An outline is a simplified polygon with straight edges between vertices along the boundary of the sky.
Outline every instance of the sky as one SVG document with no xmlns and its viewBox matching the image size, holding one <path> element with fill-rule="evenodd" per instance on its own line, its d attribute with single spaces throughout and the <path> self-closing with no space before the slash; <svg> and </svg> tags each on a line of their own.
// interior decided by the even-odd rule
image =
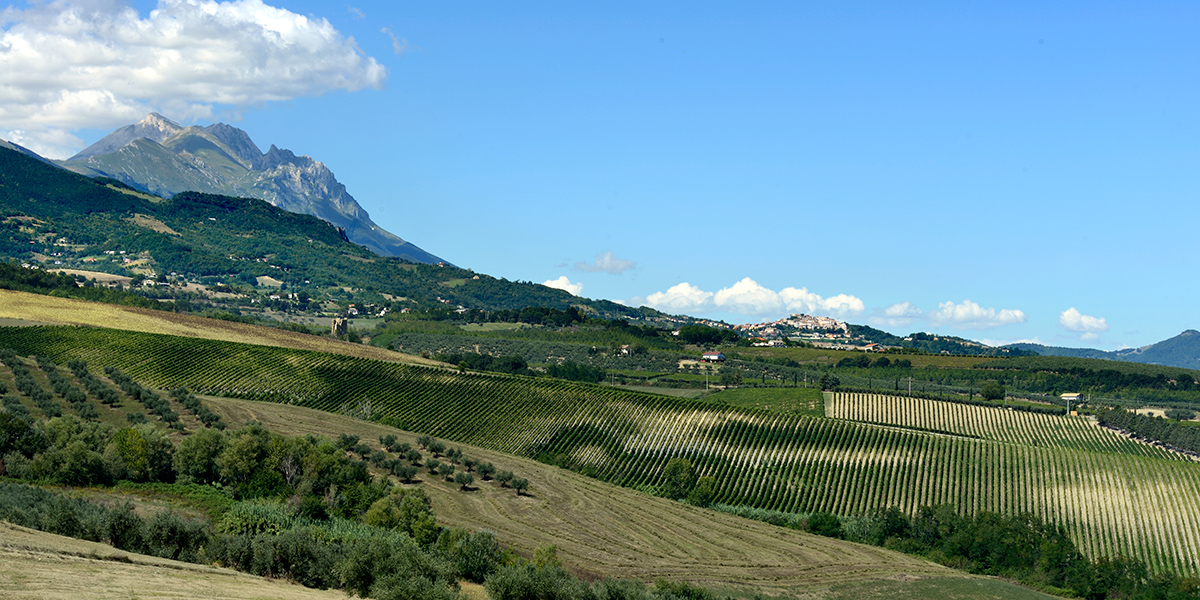
<svg viewBox="0 0 1200 600">
<path fill-rule="evenodd" d="M 246 130 L 262 149 L 274 145 L 324 161 L 379 225 L 447 261 L 488 275 L 561 287 L 577 295 L 739 323 L 768 321 L 796 313 L 826 315 L 899 333 L 930 331 L 998 344 L 1018 341 L 1110 349 L 1147 345 L 1199 326 L 1197 270 L 1200 181 L 1200 4 L 1193 2 L 605 2 L 393 2 L 54 0 L 8 4 L 0 13 L 0 137 L 61 159 L 153 110 L 184 125 L 222 121 Z"/>
</svg>

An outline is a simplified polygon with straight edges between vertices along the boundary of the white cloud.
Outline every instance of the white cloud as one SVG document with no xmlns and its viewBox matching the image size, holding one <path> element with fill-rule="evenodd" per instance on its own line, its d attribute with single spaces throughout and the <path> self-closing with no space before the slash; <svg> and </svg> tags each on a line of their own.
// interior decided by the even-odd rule
<svg viewBox="0 0 1200 600">
<path fill-rule="evenodd" d="M 636 268 L 636 264 L 634 261 L 617 258 L 611 250 L 601 254 L 597 254 L 594 262 L 590 263 L 586 262 L 576 262 L 573 268 L 578 271 L 589 272 L 605 272 L 614 275 L 618 275 L 630 269 Z"/>
<path fill-rule="evenodd" d="M 790 287 L 782 289 L 779 294 L 785 305 L 788 312 L 824 315 L 839 317 L 846 317 L 861 314 L 865 309 L 865 305 L 862 300 L 852 295 L 840 294 L 826 298 L 811 292 L 804 288 L 794 288 Z"/>
<path fill-rule="evenodd" d="M 914 304 L 908 301 L 904 301 L 890 305 L 870 318 L 870 322 L 875 325 L 894 327 L 905 327 L 920 319 L 924 316 L 924 312 Z"/>
<path fill-rule="evenodd" d="M 1076 308 L 1072 307 L 1060 313 L 1059 323 L 1066 329 L 1075 332 L 1079 332 L 1084 334 L 1083 339 L 1088 340 L 1096 340 L 1098 333 L 1107 331 L 1110 328 L 1105 319 L 1081 314 Z"/>
<path fill-rule="evenodd" d="M 713 293 L 704 291 L 685 282 L 671 287 L 665 292 L 656 292 L 651 294 L 639 303 L 636 299 L 631 303 L 635 305 L 646 305 L 670 313 L 684 313 L 697 311 L 710 310 L 712 306 Z"/>
<path fill-rule="evenodd" d="M 107 129 L 135 122 L 154 110 L 178 119 L 210 118 L 222 107 L 240 107 L 340 90 L 352 91 L 382 87 L 387 77 L 386 68 L 360 50 L 353 38 L 342 35 L 329 22 L 266 5 L 260 0 L 159 0 L 157 7 L 144 17 L 125 0 L 82 2 L 56 1 L 0 10 L 0 133 L 49 157 L 66 157 L 83 145 L 71 131 L 81 128 Z"/>
<path fill-rule="evenodd" d="M 677 284 L 664 292 L 656 292 L 643 299 L 631 299 L 632 305 L 645 305 L 670 313 L 681 313 L 720 310 L 752 316 L 781 316 L 786 313 L 795 312 L 843 317 L 860 314 L 865 308 L 862 300 L 852 295 L 840 294 L 826 298 L 802 288 L 787 287 L 777 293 L 747 277 L 726 288 L 713 292 L 704 291 L 688 283 Z"/>
<path fill-rule="evenodd" d="M 741 314 L 753 315 L 780 314 L 784 309 L 785 303 L 779 294 L 762 286 L 751 278 L 747 277 L 728 287 L 717 291 L 714 296 L 714 304 L 721 309 Z"/>
<path fill-rule="evenodd" d="M 582 292 L 583 287 L 582 283 L 573 283 L 565 276 L 560 276 L 559 278 L 545 281 L 542 285 L 549 287 L 566 291 L 576 296 L 580 296 Z"/>
<path fill-rule="evenodd" d="M 938 304 L 938 309 L 929 314 L 930 323 L 935 326 L 947 325 L 962 329 L 988 329 L 1010 324 L 1026 322 L 1026 316 L 1023 311 L 1014 309 L 1006 309 L 984 308 L 968 299 L 959 304 L 950 301 Z"/>
<path fill-rule="evenodd" d="M 387 35 L 391 41 L 394 53 L 398 56 L 402 56 L 406 54 L 410 51 L 410 47 L 409 42 L 405 39 L 400 38 L 388 28 L 384 27 L 380 31 Z"/>
</svg>

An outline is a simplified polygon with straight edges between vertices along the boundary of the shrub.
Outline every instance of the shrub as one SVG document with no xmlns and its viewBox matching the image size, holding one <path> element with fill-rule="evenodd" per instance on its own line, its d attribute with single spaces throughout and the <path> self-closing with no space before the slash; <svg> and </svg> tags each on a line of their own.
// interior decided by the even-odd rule
<svg viewBox="0 0 1200 600">
<path fill-rule="evenodd" d="M 135 512 L 132 504 L 126 503 L 110 511 L 104 524 L 105 534 L 110 544 L 116 548 L 132 552 L 142 553 L 144 546 L 144 522 Z"/>
</svg>

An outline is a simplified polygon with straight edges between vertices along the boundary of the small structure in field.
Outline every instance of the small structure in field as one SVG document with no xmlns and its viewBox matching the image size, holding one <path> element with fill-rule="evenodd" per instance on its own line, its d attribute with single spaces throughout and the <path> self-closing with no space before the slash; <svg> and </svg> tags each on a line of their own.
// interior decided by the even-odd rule
<svg viewBox="0 0 1200 600">
<path fill-rule="evenodd" d="M 706 362 L 721 362 L 725 361 L 725 355 L 720 352 L 704 352 L 701 361 Z"/>
<path fill-rule="evenodd" d="M 337 337 L 346 335 L 348 331 L 348 319 L 340 317 L 336 317 L 332 319 L 331 332 L 331 336 Z"/>
</svg>

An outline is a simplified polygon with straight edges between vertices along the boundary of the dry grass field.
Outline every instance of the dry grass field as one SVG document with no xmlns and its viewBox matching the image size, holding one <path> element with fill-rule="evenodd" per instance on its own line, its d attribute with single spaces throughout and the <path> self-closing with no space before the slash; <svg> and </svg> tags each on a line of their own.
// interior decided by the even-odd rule
<svg viewBox="0 0 1200 600">
<path fill-rule="evenodd" d="M 346 600 L 346 594 L 340 591 L 311 589 L 283 581 L 251 576 L 227 569 L 179 562 L 121 551 L 110 546 L 36 531 L 0 521 L 0 599 L 72 600 L 91 599 L 253 600 L 269 598 L 283 600 Z"/>
<path fill-rule="evenodd" d="M 441 365 L 435 361 L 371 346 L 265 327 L 175 313 L 47 296 L 0 289 L 0 319 L 11 319 L 50 324 L 101 327 L 160 334 L 325 352 L 355 357 L 414 364 Z"/>
<path fill-rule="evenodd" d="M 445 525 L 495 531 L 502 542 L 529 556 L 537 546 L 555 545 L 564 564 L 584 578 L 616 577 L 649 580 L 662 577 L 699 583 L 736 595 L 760 594 L 808 598 L 923 597 L 927 593 L 952 598 L 1050 598 L 997 580 L 966 575 L 917 558 L 879 548 L 816 536 L 679 503 L 608 484 L 541 463 L 475 447 L 461 446 L 467 456 L 492 462 L 501 470 L 510 470 L 530 481 L 529 495 L 518 497 L 513 490 L 500 488 L 493 482 L 477 482 L 471 492 L 460 492 L 454 484 L 430 480 L 421 483 L 432 498 L 439 521 Z M 231 426 L 259 420 L 271 430 L 287 435 L 351 433 L 376 447 L 380 435 L 391 434 L 415 444 L 415 434 L 340 415 L 295 406 L 212 397 L 204 401 Z"/>
</svg>

